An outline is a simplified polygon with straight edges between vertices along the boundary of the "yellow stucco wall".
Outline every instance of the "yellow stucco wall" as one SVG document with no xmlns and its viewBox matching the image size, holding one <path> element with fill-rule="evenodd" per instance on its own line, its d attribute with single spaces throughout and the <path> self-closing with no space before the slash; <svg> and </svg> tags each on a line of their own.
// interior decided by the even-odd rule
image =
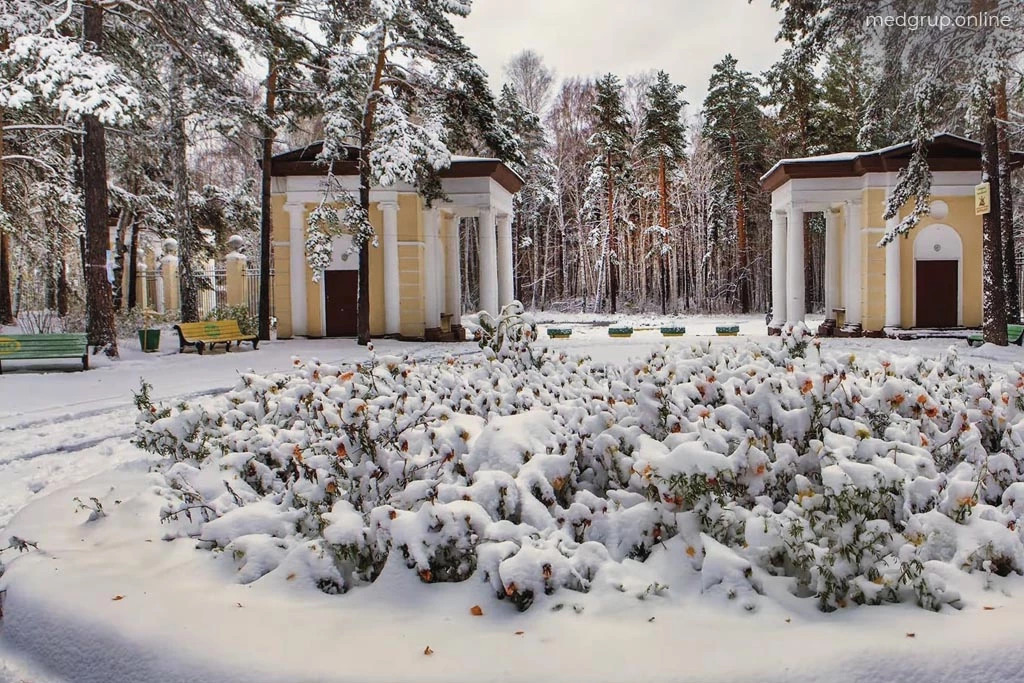
<svg viewBox="0 0 1024 683">
<path fill-rule="evenodd" d="M 870 189 L 863 192 L 862 213 L 862 241 L 861 246 L 862 268 L 862 324 L 864 330 L 877 330 L 884 328 L 885 314 L 885 250 L 876 246 L 884 233 L 885 221 L 883 217 L 886 194 L 885 189 Z"/>
<path fill-rule="evenodd" d="M 957 232 L 962 242 L 962 256 L 960 276 L 962 280 L 962 322 L 965 327 L 980 327 L 983 318 L 982 243 L 982 219 L 974 214 L 974 196 L 948 196 L 936 195 L 931 199 L 944 201 L 949 207 L 948 215 L 940 220 L 927 215 L 907 238 L 901 238 L 901 325 L 908 328 L 915 324 L 915 307 L 914 290 L 916 283 L 914 252 L 914 243 L 921 231 L 929 226 L 937 224 L 947 225 Z M 904 207 L 900 216 L 908 215 L 910 207 Z"/>
<path fill-rule="evenodd" d="M 273 285 L 274 310 L 278 323 L 278 335 L 282 338 L 292 337 L 290 290 L 290 276 L 289 247 L 280 245 L 289 239 L 290 216 L 284 209 L 285 197 L 280 195 L 271 196 L 272 220 L 273 224 L 272 241 L 274 242 L 273 255 L 274 280 Z"/>
</svg>

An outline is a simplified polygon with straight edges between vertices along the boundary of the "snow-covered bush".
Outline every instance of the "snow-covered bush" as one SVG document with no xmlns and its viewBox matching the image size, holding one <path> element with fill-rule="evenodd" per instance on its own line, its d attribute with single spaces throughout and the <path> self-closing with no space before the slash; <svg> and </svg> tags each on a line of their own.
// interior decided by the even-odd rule
<svg viewBox="0 0 1024 683">
<path fill-rule="evenodd" d="M 426 362 L 374 354 L 366 364 L 341 367 L 296 359 L 290 373 L 244 376 L 232 392 L 204 403 L 154 406 L 145 386 L 140 394 L 137 444 L 164 457 L 167 534 L 194 537 L 201 547 L 219 550 L 243 582 L 293 576 L 333 593 L 375 580 L 390 557 L 405 564 L 426 583 L 480 579 L 522 609 L 559 590 L 589 591 L 596 580 L 617 580 L 677 537 L 703 593 L 724 595 L 753 610 L 767 576 L 789 577 L 792 591 L 830 610 L 855 604 L 912 601 L 930 609 L 962 605 L 950 572 L 982 572 L 989 578 L 1024 571 L 1020 515 L 1024 514 L 1024 374 L 994 374 L 963 362 L 951 351 L 939 359 L 805 355 L 810 337 L 799 329 L 777 344 L 713 348 L 707 344 L 667 348 L 636 362 L 611 365 L 534 346 L 535 327 L 516 305 L 499 318 L 477 320 L 484 357 Z"/>
</svg>

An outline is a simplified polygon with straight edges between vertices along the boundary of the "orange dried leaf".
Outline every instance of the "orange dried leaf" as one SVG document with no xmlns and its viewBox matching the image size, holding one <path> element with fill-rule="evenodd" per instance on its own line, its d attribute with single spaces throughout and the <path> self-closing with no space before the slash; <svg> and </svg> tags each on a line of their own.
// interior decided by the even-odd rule
<svg viewBox="0 0 1024 683">
<path fill-rule="evenodd" d="M 423 582 L 430 583 L 432 579 L 432 572 L 428 569 L 424 569 L 419 572 L 419 576 Z"/>
<path fill-rule="evenodd" d="M 122 595 L 117 595 L 112 598 L 112 601 L 119 601 L 124 599 L 124 596 Z"/>
<path fill-rule="evenodd" d="M 696 553 L 696 549 L 692 546 L 687 546 L 686 551 L 687 556 L 692 557 L 690 558 L 695 557 Z"/>
<path fill-rule="evenodd" d="M 295 579 L 297 575 L 293 572 L 294 573 L 289 573 L 286 577 L 286 581 L 291 581 Z"/>
<path fill-rule="evenodd" d="M 424 649 L 423 654 L 428 656 L 433 654 L 434 651 L 428 646 Z"/>
<path fill-rule="evenodd" d="M 905 637 L 912 638 L 916 637 L 916 633 L 911 632 L 907 632 Z"/>
<path fill-rule="evenodd" d="M 983 606 L 983 610 L 988 611 L 995 610 L 996 608 L 992 606 Z"/>
<path fill-rule="evenodd" d="M 476 616 L 483 616 L 483 611 L 479 605 L 475 605 L 470 608 L 471 615 Z"/>
<path fill-rule="evenodd" d="M 515 632 L 515 635 L 523 635 L 525 632 L 521 630 Z"/>
</svg>

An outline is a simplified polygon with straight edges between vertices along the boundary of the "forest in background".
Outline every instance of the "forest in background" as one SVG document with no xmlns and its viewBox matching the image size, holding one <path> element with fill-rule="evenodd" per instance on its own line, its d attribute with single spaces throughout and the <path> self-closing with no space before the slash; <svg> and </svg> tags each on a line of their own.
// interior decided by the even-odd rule
<svg viewBox="0 0 1024 683">
<path fill-rule="evenodd" d="M 1000 149 L 1022 148 L 1021 30 L 950 30 L 938 42 L 924 30 L 864 29 L 871 13 L 1003 13 L 1021 27 L 1022 4 L 1006 0 L 955 0 L 883 3 L 834 0 L 809 4 L 772 0 L 781 13 L 778 37 L 790 46 L 771 69 L 754 74 L 727 53 L 715 65 L 704 102 L 688 103 L 686 88 L 663 71 L 596 75 L 557 74 L 529 49 L 509 58 L 501 92 L 493 91 L 448 18 L 469 13 L 469 2 L 316 2 L 308 0 L 204 0 L 186 5 L 175 3 L 24 0 L 4 3 L 0 40 L 0 140 L 0 322 L 10 322 L 17 311 L 49 309 L 87 321 L 93 340 L 110 344 L 113 315 L 130 307 L 132 293 L 106 286 L 99 235 L 115 224 L 115 274 L 131 267 L 137 244 L 176 237 L 182 265 L 182 319 L 194 318 L 195 265 L 223 252 L 228 235 L 245 236 L 251 258 L 269 263 L 269 232 L 263 219 L 270 184 L 257 160 L 325 137 L 325 163 L 346 144 L 363 143 L 363 185 L 381 180 L 387 150 L 402 149 L 415 161 L 386 175 L 417 184 L 428 197 L 439 197 L 436 176 L 448 153 L 491 154 L 508 161 L 526 180 L 514 218 L 517 297 L 529 308 L 590 311 L 743 312 L 767 310 L 770 298 L 770 197 L 759 189 L 759 178 L 779 159 L 916 142 L 919 150 L 935 131 L 993 140 Z M 1006 296 L 1015 289 L 1020 229 L 1009 173 L 992 153 L 993 175 L 1005 176 L 1001 220 L 995 219 Z M 808 310 L 823 306 L 823 221 L 811 213 L 806 228 Z M 917 207 L 899 231 L 911 230 L 927 204 L 928 176 L 923 151 L 907 171 L 893 197 Z M 361 234 L 361 253 L 374 246 L 364 215 L 354 210 L 332 225 L 326 215 L 311 228 L 312 252 L 333 230 Z M 476 262 L 465 258 L 467 308 L 475 304 Z"/>
</svg>

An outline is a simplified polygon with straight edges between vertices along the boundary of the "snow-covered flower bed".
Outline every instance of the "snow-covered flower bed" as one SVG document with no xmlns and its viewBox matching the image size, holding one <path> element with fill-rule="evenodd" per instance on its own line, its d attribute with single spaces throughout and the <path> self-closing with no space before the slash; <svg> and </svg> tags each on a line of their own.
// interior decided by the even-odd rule
<svg viewBox="0 0 1024 683">
<path fill-rule="evenodd" d="M 632 568 L 674 536 L 679 558 L 699 575 L 701 592 L 719 593 L 752 610 L 769 577 L 789 577 L 793 594 L 816 599 L 824 611 L 855 604 L 912 601 L 929 609 L 962 605 L 953 580 L 959 572 L 979 572 L 989 577 L 1024 573 L 1024 549 L 1018 518 L 1024 513 L 1024 377 L 1018 371 L 993 376 L 958 359 L 952 350 L 939 359 L 822 357 L 807 329 L 786 330 L 781 342 L 713 348 L 707 343 L 663 350 L 622 366 L 540 348 L 533 322 L 514 307 L 500 320 L 480 319 L 475 326 L 485 357 L 426 364 L 392 356 L 374 356 L 369 364 L 341 367 L 297 359 L 290 373 L 243 376 L 233 392 L 204 404 L 154 405 L 142 391 L 136 443 L 164 456 L 167 535 L 192 537 L 232 566 L 239 582 L 296 580 L 338 594 L 375 580 L 395 552 L 424 583 L 481 580 L 522 609 L 559 590 L 587 591 L 599 580 L 644 599 L 672 588 L 638 581 Z"/>
</svg>

